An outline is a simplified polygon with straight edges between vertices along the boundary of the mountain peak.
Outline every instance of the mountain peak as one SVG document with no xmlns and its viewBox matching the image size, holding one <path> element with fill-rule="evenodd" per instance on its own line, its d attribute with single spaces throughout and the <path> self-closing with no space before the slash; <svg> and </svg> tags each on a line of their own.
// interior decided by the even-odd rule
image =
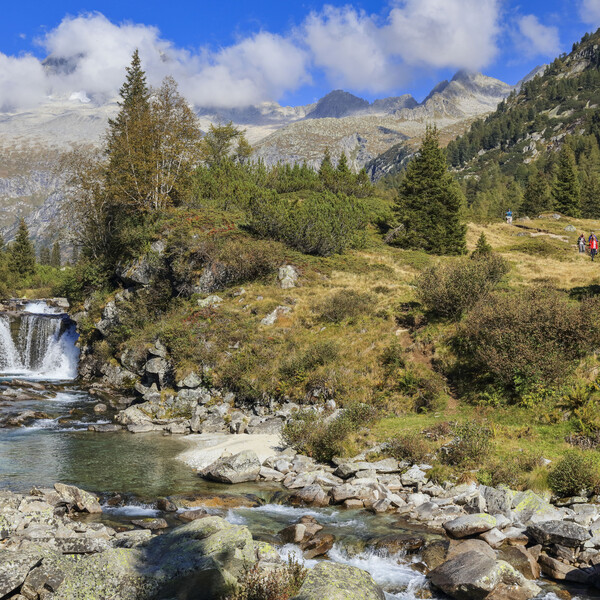
<svg viewBox="0 0 600 600">
<path fill-rule="evenodd" d="M 361 110 L 368 109 L 370 105 L 369 102 L 350 93 L 342 90 L 333 90 L 318 101 L 313 111 L 308 114 L 306 118 L 340 118 Z"/>
</svg>

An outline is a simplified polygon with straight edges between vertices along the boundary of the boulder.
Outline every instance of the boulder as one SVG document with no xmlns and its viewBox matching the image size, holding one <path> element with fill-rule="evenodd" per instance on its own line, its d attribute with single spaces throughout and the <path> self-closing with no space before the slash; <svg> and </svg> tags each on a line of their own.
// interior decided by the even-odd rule
<svg viewBox="0 0 600 600">
<path fill-rule="evenodd" d="M 308 541 L 301 544 L 303 554 L 306 559 L 312 559 L 318 556 L 323 556 L 333 547 L 335 539 L 332 534 L 318 533 Z"/>
<path fill-rule="evenodd" d="M 552 544 L 556 544 L 572 548 L 576 548 L 582 545 L 592 537 L 589 530 L 573 522 L 561 521 L 554 520 L 530 525 L 527 530 L 529 535 L 537 542 L 545 546 Z"/>
<path fill-rule="evenodd" d="M 15 590 L 22 585 L 30 570 L 41 562 L 41 556 L 33 553 L 4 550 L 0 550 L 0 597 L 3 598 Z"/>
<path fill-rule="evenodd" d="M 539 560 L 543 573 L 550 578 L 561 581 L 565 580 L 584 584 L 588 584 L 592 575 L 584 570 L 574 567 L 544 554 L 540 554 Z"/>
<path fill-rule="evenodd" d="M 486 502 L 486 511 L 491 514 L 495 514 L 498 513 L 510 518 L 511 514 L 512 503 L 515 495 L 515 492 L 507 488 L 495 488 L 487 486 L 480 486 L 480 492 Z"/>
<path fill-rule="evenodd" d="M 462 538 L 482 533 L 493 529 L 496 525 L 496 520 L 493 516 L 482 513 L 481 514 L 467 515 L 456 518 L 443 524 L 444 528 L 450 537 L 457 538 Z"/>
<path fill-rule="evenodd" d="M 293 600 L 384 600 L 385 596 L 382 590 L 367 572 L 352 566 L 326 561 L 318 563 L 308 574 L 298 594 Z"/>
<path fill-rule="evenodd" d="M 274 310 L 261 320 L 261 325 L 271 326 L 276 323 L 280 316 L 291 313 L 291 308 L 287 306 L 277 306 Z"/>
<path fill-rule="evenodd" d="M 533 523 L 537 523 L 552 520 L 558 520 L 562 518 L 561 513 L 544 499 L 530 490 L 519 492 L 514 496 L 512 503 L 512 515 L 515 522 L 525 526 Z"/>
<path fill-rule="evenodd" d="M 223 301 L 223 299 L 217 295 L 209 295 L 207 298 L 201 299 L 196 302 L 200 308 L 218 308 Z"/>
<path fill-rule="evenodd" d="M 260 472 L 261 464 L 255 452 L 248 450 L 230 456 L 222 457 L 210 465 L 200 472 L 201 476 L 207 479 L 223 483 L 228 483 L 232 484 L 252 481 L 256 481 Z"/>
<path fill-rule="evenodd" d="M 296 269 L 291 265 L 286 265 L 279 268 L 278 275 L 279 284 L 282 289 L 291 289 L 296 287 L 298 279 L 298 273 Z"/>
<path fill-rule="evenodd" d="M 53 486 L 61 499 L 61 501 L 76 508 L 76 510 L 93 514 L 96 513 L 102 513 L 102 509 L 96 497 L 92 494 L 86 491 L 80 489 L 74 486 L 58 483 Z"/>
<path fill-rule="evenodd" d="M 499 561 L 474 551 L 471 551 L 452 558 L 430 572 L 429 577 L 432 584 L 456 600 L 482 600 L 488 597 L 500 585 L 508 586 L 513 594 L 510 598 L 521 598 L 528 600 L 535 597 L 542 590 L 534 583 L 527 580 L 517 571 L 507 563 L 503 561 Z"/>
<path fill-rule="evenodd" d="M 167 528 L 168 524 L 166 520 L 161 518 L 152 518 L 148 518 L 134 519 L 130 522 L 138 527 L 152 531 Z"/>
<path fill-rule="evenodd" d="M 425 483 L 427 477 L 425 472 L 415 465 L 409 469 L 401 475 L 401 481 L 404 486 L 410 486 Z"/>
<path fill-rule="evenodd" d="M 506 545 L 499 550 L 499 558 L 507 562 L 521 573 L 528 579 L 533 580 L 539 579 L 540 575 L 540 567 L 535 556 L 529 550 L 522 546 L 516 546 Z"/>
</svg>

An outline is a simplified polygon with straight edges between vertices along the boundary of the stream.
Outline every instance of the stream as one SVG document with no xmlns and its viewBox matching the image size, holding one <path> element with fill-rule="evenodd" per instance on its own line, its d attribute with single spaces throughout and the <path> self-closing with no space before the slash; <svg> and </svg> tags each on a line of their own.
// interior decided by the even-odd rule
<svg viewBox="0 0 600 600">
<path fill-rule="evenodd" d="M 234 524 L 246 525 L 256 539 L 277 543 L 276 533 L 304 515 L 312 515 L 337 539 L 328 559 L 349 564 L 370 572 L 386 592 L 387 599 L 408 600 L 444 597 L 430 591 L 425 577 L 411 565 L 412 558 L 375 550 L 377 540 L 391 533 L 429 535 L 422 529 L 413 529 L 393 514 L 375 515 L 368 512 L 330 508 L 293 507 L 284 504 L 284 489 L 276 484 L 244 484 L 233 486 L 209 483 L 199 478 L 196 472 L 176 457 L 190 446 L 184 438 L 160 433 L 132 434 L 127 432 L 97 433 L 88 431 L 89 424 L 110 422 L 111 413 L 96 415 L 93 408 L 98 401 L 75 385 L 79 352 L 76 346 L 77 331 L 67 316 L 41 302 L 26 305 L 24 313 L 0 315 L 0 420 L 16 412 L 31 411 L 42 415 L 21 427 L 0 427 L 0 488 L 26 493 L 33 487 L 51 487 L 56 482 L 72 484 L 98 494 L 105 502 L 103 515 L 90 517 L 111 524 L 128 523 L 130 519 L 141 516 L 162 516 L 173 526 L 181 524 L 174 513 L 163 513 L 155 509 L 155 499 L 165 496 L 187 498 L 201 506 L 203 498 L 224 495 L 244 500 L 248 507 L 239 507 L 245 502 L 231 501 L 232 509 L 217 503 L 209 511 L 224 517 Z M 49 392 L 27 390 L 27 397 L 20 397 L 19 386 L 6 386 L 7 382 L 15 378 L 43 382 Z M 600 598 L 600 594 L 569 587 L 574 599 L 585 600 Z M 542 581 L 544 600 L 559 600 L 554 584 Z M 297 547 L 289 545 L 281 547 L 282 555 L 302 555 Z M 118 507 L 107 504 L 108 498 L 117 493 L 123 497 Z M 306 560 L 307 567 L 316 563 Z"/>
</svg>

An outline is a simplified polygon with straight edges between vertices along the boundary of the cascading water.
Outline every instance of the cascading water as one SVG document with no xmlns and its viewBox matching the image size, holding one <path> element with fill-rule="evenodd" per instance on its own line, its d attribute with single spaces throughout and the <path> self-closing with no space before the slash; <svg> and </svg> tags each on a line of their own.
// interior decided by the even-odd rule
<svg viewBox="0 0 600 600">
<path fill-rule="evenodd" d="M 56 313 L 52 308 L 43 303 L 34 303 L 27 306 L 25 312 L 18 316 L 0 316 L 0 374 L 20 375 L 44 379 L 57 379 L 62 380 L 76 378 L 79 353 L 76 343 L 78 335 L 74 325 L 65 315 Z"/>
</svg>

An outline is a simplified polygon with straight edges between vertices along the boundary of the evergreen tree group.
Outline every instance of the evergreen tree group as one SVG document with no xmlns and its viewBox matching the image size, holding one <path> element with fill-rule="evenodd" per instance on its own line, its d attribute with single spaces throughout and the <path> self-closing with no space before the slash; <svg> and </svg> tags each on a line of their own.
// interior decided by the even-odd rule
<svg viewBox="0 0 600 600">
<path fill-rule="evenodd" d="M 21 217 L 14 242 L 10 245 L 9 260 L 10 269 L 20 277 L 26 277 L 35 273 L 36 259 L 35 250 L 32 241 L 30 240 L 29 233 L 25 220 Z"/>
</svg>

